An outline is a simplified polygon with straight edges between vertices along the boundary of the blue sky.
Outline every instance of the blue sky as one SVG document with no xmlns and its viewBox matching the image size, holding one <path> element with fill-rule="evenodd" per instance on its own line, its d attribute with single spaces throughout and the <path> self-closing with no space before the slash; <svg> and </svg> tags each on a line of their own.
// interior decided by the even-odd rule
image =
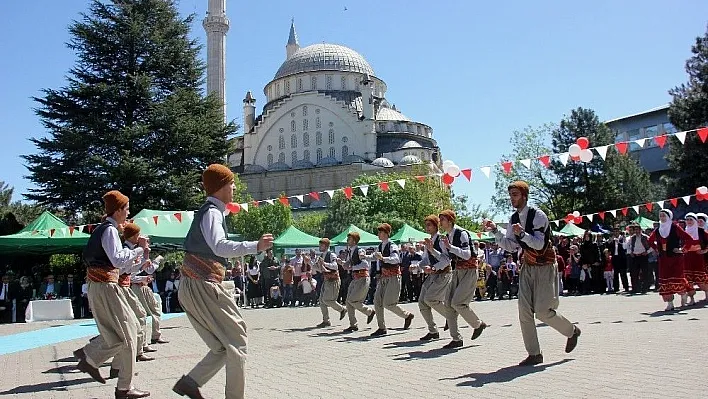
<svg viewBox="0 0 708 399">
<path fill-rule="evenodd" d="M 232 25 L 227 38 L 227 87 L 228 117 L 241 121 L 241 100 L 248 89 L 257 96 L 259 110 L 264 105 L 262 89 L 284 60 L 290 19 L 294 17 L 301 45 L 325 42 L 347 45 L 362 54 L 388 86 L 387 98 L 409 117 L 432 126 L 445 159 L 451 159 L 462 167 L 476 168 L 472 182 L 461 179 L 454 185 L 454 191 L 469 194 L 472 201 L 487 205 L 493 193 L 493 178 L 488 180 L 477 167 L 498 163 L 501 155 L 508 152 L 512 131 L 559 120 L 573 108 L 581 106 L 595 109 L 602 119 L 609 119 L 649 109 L 669 102 L 668 89 L 685 81 L 684 63 L 696 36 L 704 34 L 708 17 L 708 2 L 700 0 L 669 2 L 657 0 L 614 1 L 535 1 L 513 0 L 502 2 L 444 1 L 445 7 L 422 1 L 341 1 L 227 1 L 227 13 Z M 43 88 L 58 88 L 65 84 L 65 75 L 74 62 L 74 54 L 63 45 L 68 41 L 67 27 L 87 6 L 87 0 L 0 1 L 0 49 L 0 133 L 3 138 L 3 155 L 0 159 L 0 179 L 16 188 L 16 198 L 30 186 L 20 155 L 36 151 L 27 139 L 47 134 L 32 111 L 35 104 L 31 99 Z M 208 0 L 181 0 L 178 7 L 183 14 L 197 13 L 192 34 L 204 43 L 202 23 Z"/>
</svg>

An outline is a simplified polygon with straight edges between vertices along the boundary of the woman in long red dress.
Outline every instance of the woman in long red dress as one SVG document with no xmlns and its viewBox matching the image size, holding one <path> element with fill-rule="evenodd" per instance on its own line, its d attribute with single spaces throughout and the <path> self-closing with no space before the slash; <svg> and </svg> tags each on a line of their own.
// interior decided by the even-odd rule
<svg viewBox="0 0 708 399">
<path fill-rule="evenodd" d="M 660 226 L 652 232 L 649 238 L 649 244 L 659 253 L 659 293 L 667 304 L 666 311 L 674 310 L 673 298 L 675 294 L 681 295 L 681 307 L 686 306 L 689 285 L 684 275 L 684 257 L 681 243 L 681 239 L 685 242 L 693 239 L 681 227 L 672 222 L 673 214 L 670 210 L 664 209 L 659 213 L 660 222 Z"/>
<path fill-rule="evenodd" d="M 706 273 L 706 267 L 704 259 L 704 251 L 706 242 L 708 242 L 708 238 L 703 228 L 699 228 L 697 215 L 693 213 L 689 213 L 685 215 L 686 223 L 686 227 L 685 231 L 691 236 L 692 240 L 684 242 L 684 248 L 685 252 L 684 261 L 684 273 L 690 287 L 690 291 L 688 292 L 689 300 L 688 306 L 696 305 L 694 297 L 696 284 L 708 297 L 708 273 Z"/>
</svg>

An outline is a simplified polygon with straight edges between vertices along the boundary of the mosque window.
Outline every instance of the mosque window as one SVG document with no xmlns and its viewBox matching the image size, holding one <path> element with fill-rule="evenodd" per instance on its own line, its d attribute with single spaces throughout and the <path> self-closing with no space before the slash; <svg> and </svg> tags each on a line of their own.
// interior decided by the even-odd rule
<svg viewBox="0 0 708 399">
<path fill-rule="evenodd" d="M 316 90 L 317 88 L 317 77 L 315 76 L 314 75 L 311 79 L 311 88 L 312 90 Z"/>
<path fill-rule="evenodd" d="M 297 153 L 296 151 L 292 151 L 291 156 L 291 164 L 295 164 L 297 160 Z"/>
<path fill-rule="evenodd" d="M 326 75 L 326 90 L 332 90 L 332 75 Z"/>
<path fill-rule="evenodd" d="M 291 121 L 291 132 L 295 132 L 296 130 L 296 123 L 293 119 L 293 121 Z"/>
<path fill-rule="evenodd" d="M 334 122 L 330 121 L 328 125 L 330 126 L 328 127 L 333 127 L 334 126 Z"/>
<path fill-rule="evenodd" d="M 334 147 L 330 147 L 329 154 L 330 157 L 335 158 L 336 154 L 336 151 Z"/>
<path fill-rule="evenodd" d="M 308 119 L 304 119 L 303 122 L 303 129 L 304 131 L 308 130 L 309 124 L 309 123 Z"/>
<path fill-rule="evenodd" d="M 348 141 L 348 137 L 347 136 L 343 136 L 342 138 L 342 142 L 345 143 L 349 142 Z"/>
<path fill-rule="evenodd" d="M 322 149 L 320 148 L 319 147 L 316 151 L 316 162 L 320 162 L 322 158 Z"/>
<path fill-rule="evenodd" d="M 281 94 L 280 83 L 277 83 L 276 86 L 276 97 L 280 97 Z"/>
<path fill-rule="evenodd" d="M 297 88 L 298 92 L 301 92 L 303 89 L 303 83 L 302 78 L 298 78 L 297 84 Z"/>
<path fill-rule="evenodd" d="M 285 142 L 284 137 L 285 136 L 281 135 L 279 137 L 279 149 L 281 150 L 285 148 Z"/>
<path fill-rule="evenodd" d="M 318 146 L 322 145 L 322 133 L 319 131 L 317 131 L 316 134 L 316 145 Z"/>
<path fill-rule="evenodd" d="M 307 105 L 304 105 L 302 109 L 302 115 L 303 117 L 307 117 L 308 115 L 308 109 Z"/>
<path fill-rule="evenodd" d="M 383 132 L 384 130 L 385 132 L 385 123 L 379 123 L 379 131 Z"/>
<path fill-rule="evenodd" d="M 291 148 L 297 148 L 297 138 L 295 134 L 292 134 L 291 137 Z"/>
<path fill-rule="evenodd" d="M 317 117 L 316 120 L 316 128 L 319 129 L 321 128 L 321 122 L 320 117 Z"/>
<path fill-rule="evenodd" d="M 267 157 L 267 165 L 270 166 L 272 165 L 274 161 L 274 157 L 273 154 L 268 154 Z"/>
<path fill-rule="evenodd" d="M 278 162 L 281 163 L 285 163 L 285 154 L 282 152 L 279 153 Z"/>
<path fill-rule="evenodd" d="M 316 114 L 319 114 L 320 113 L 320 109 L 318 108 L 316 108 L 315 111 Z"/>
<path fill-rule="evenodd" d="M 348 146 L 344 145 L 342 148 L 342 157 L 343 159 L 347 157 L 349 155 Z"/>
<path fill-rule="evenodd" d="M 310 151 L 308 150 L 304 150 L 303 159 L 308 162 L 310 162 Z"/>
<path fill-rule="evenodd" d="M 269 152 L 273 150 L 273 149 L 272 145 L 268 145 L 267 147 L 267 151 L 269 151 Z"/>
<path fill-rule="evenodd" d="M 290 94 L 290 82 L 291 81 L 287 80 L 285 82 L 285 94 Z"/>
<path fill-rule="evenodd" d="M 329 144 L 334 144 L 335 139 L 334 130 L 332 129 L 330 129 L 329 132 L 328 140 Z"/>
<path fill-rule="evenodd" d="M 342 90 L 346 90 L 347 88 L 347 81 L 345 76 L 342 76 L 341 79 L 341 88 Z"/>
<path fill-rule="evenodd" d="M 284 128 L 281 127 L 279 130 L 280 133 L 283 133 L 284 132 Z"/>
<path fill-rule="evenodd" d="M 303 145 L 304 147 L 308 147 L 309 145 L 309 133 L 305 132 L 303 135 Z"/>
<path fill-rule="evenodd" d="M 356 91 L 360 91 L 360 83 L 358 79 L 355 79 L 355 89 Z"/>
</svg>

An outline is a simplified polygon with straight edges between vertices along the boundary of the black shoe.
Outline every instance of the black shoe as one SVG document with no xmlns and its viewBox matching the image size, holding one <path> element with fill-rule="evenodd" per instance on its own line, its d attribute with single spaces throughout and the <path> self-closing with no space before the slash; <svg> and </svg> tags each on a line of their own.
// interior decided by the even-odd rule
<svg viewBox="0 0 708 399">
<path fill-rule="evenodd" d="M 110 370 L 109 374 L 109 378 L 107 379 L 113 379 L 118 378 L 119 372 L 119 370 L 111 367 Z"/>
<path fill-rule="evenodd" d="M 474 329 L 473 336 L 472 334 L 471 340 L 474 340 L 478 338 L 482 333 L 487 326 L 486 323 L 482 322 L 479 327 Z"/>
<path fill-rule="evenodd" d="M 443 329 L 445 331 L 446 331 L 450 328 L 449 327 L 447 320 L 446 322 Z"/>
<path fill-rule="evenodd" d="M 147 391 L 141 391 L 137 389 L 133 388 L 129 390 L 121 390 L 115 389 L 115 399 L 133 399 L 149 397 L 150 393 Z"/>
<path fill-rule="evenodd" d="M 162 338 L 158 338 L 160 339 L 155 339 L 151 340 L 151 344 L 165 344 L 169 343 L 169 341 Z"/>
<path fill-rule="evenodd" d="M 373 320 L 375 316 L 376 312 L 375 311 L 371 311 L 373 312 L 367 317 L 367 324 L 370 324 Z"/>
<path fill-rule="evenodd" d="M 376 331 L 370 334 L 370 337 L 377 337 L 382 336 L 387 334 L 387 330 L 385 329 L 377 329 Z"/>
<path fill-rule="evenodd" d="M 340 322 L 347 314 L 347 309 L 343 309 L 340 313 Z"/>
<path fill-rule="evenodd" d="M 157 352 L 157 349 L 155 349 L 149 346 L 147 346 L 143 348 L 143 352 L 146 353 L 150 353 Z"/>
<path fill-rule="evenodd" d="M 462 340 L 456 341 L 454 340 L 443 346 L 443 349 L 454 349 L 459 348 L 463 346 L 463 342 Z"/>
<path fill-rule="evenodd" d="M 532 366 L 543 363 L 543 356 L 544 355 L 541 354 L 537 355 L 529 355 L 526 359 L 519 363 L 519 366 Z"/>
<path fill-rule="evenodd" d="M 342 331 L 344 332 L 342 333 L 349 333 L 359 331 L 358 326 L 351 326 Z"/>
<path fill-rule="evenodd" d="M 192 399 L 204 399 L 199 390 L 197 383 L 190 377 L 185 375 L 175 384 L 172 391 L 181 396 L 186 396 Z"/>
<path fill-rule="evenodd" d="M 331 322 L 327 321 L 324 321 L 322 322 L 315 327 L 321 328 L 328 327 L 330 327 L 331 326 Z"/>
<path fill-rule="evenodd" d="M 80 361 L 85 361 L 86 359 L 86 355 L 83 349 L 84 348 L 81 348 L 74 351 L 73 354 L 76 359 Z"/>
<path fill-rule="evenodd" d="M 151 361 L 155 360 L 155 358 L 150 357 L 144 354 L 141 355 L 136 357 L 136 361 L 138 362 Z"/>
<path fill-rule="evenodd" d="M 581 334 L 581 330 L 576 326 L 574 326 L 574 331 L 573 335 L 569 338 L 568 338 L 565 350 L 566 353 L 570 353 L 574 350 L 577 345 L 578 338 Z"/>
<path fill-rule="evenodd" d="M 439 333 L 429 333 L 419 339 L 422 341 L 427 341 L 440 338 Z"/>
<path fill-rule="evenodd" d="M 414 316 L 411 312 L 405 319 L 404 325 L 403 329 L 406 330 L 410 328 Z"/>
<path fill-rule="evenodd" d="M 77 369 L 82 372 L 86 373 L 90 376 L 96 381 L 104 384 L 106 383 L 105 379 L 102 377 L 99 370 L 91 365 L 85 360 L 81 360 L 77 365 Z"/>
</svg>

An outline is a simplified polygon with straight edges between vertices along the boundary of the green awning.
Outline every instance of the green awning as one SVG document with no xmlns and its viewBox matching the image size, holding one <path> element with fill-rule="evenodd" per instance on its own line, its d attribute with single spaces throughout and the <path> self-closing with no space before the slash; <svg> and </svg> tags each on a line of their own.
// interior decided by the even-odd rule
<svg viewBox="0 0 708 399">
<path fill-rule="evenodd" d="M 290 226 L 278 237 L 274 240 L 273 244 L 276 249 L 289 248 L 317 248 L 319 245 L 320 238 L 308 234 L 301 231 L 294 226 Z"/>
<path fill-rule="evenodd" d="M 631 222 L 639 224 L 642 230 L 653 229 L 655 225 L 655 223 L 659 223 L 656 221 L 654 221 L 650 219 L 640 216 L 635 219 Z"/>
<path fill-rule="evenodd" d="M 359 245 L 365 246 L 366 245 L 377 245 L 381 242 L 376 235 L 370 233 L 363 230 L 352 224 L 339 234 L 331 239 L 331 245 L 338 246 L 347 246 L 347 235 L 352 232 L 356 232 L 359 233 L 360 237 Z M 392 236 L 391 240 L 395 241 Z"/>
<path fill-rule="evenodd" d="M 560 231 L 560 233 L 564 233 L 568 236 L 578 236 L 582 237 L 584 235 L 585 231 L 585 230 L 575 225 L 576 224 L 569 223 L 564 226 Z"/>
<path fill-rule="evenodd" d="M 47 255 L 65 253 L 80 253 L 88 242 L 89 235 L 84 233 L 65 224 L 57 217 L 49 212 L 45 211 L 35 220 L 24 228 L 18 233 L 0 237 L 0 254 L 29 255 Z"/>
<path fill-rule="evenodd" d="M 140 212 L 132 217 L 134 223 L 140 227 L 142 235 L 146 235 L 150 237 L 151 244 L 154 248 L 165 249 L 181 249 L 187 234 L 194 218 L 194 211 L 179 211 L 171 210 L 167 211 L 144 209 Z M 228 234 L 229 239 L 236 240 L 241 239 L 237 234 Z"/>
<path fill-rule="evenodd" d="M 430 237 L 430 235 L 424 232 L 418 230 L 407 224 L 405 224 L 391 237 L 391 241 L 398 243 L 405 243 L 418 242 Z"/>
</svg>

